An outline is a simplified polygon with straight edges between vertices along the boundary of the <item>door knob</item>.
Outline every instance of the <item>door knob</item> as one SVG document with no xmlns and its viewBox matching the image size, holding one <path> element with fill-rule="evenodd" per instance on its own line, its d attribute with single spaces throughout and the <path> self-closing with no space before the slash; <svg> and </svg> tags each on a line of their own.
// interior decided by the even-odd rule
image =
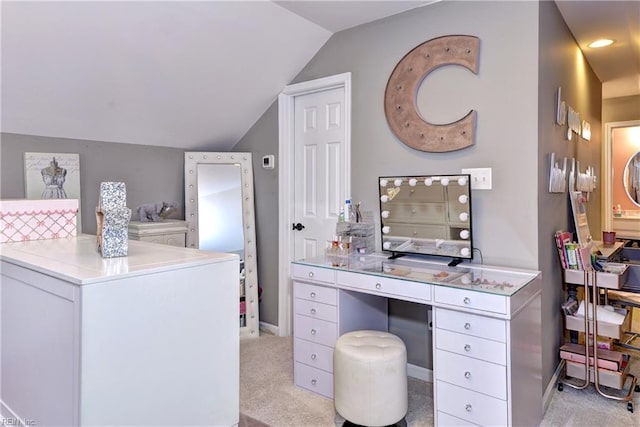
<svg viewBox="0 0 640 427">
<path fill-rule="evenodd" d="M 300 223 L 296 223 L 298 224 L 293 224 L 292 229 L 300 231 L 306 227 Z"/>
</svg>

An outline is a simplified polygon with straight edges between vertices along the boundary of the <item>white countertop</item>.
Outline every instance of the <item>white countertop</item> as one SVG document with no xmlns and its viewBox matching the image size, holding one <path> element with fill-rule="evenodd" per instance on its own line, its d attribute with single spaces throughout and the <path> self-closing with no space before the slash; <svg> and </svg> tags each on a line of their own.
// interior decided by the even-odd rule
<svg viewBox="0 0 640 427">
<path fill-rule="evenodd" d="M 446 287 L 452 287 L 505 296 L 512 296 L 540 275 L 539 271 L 464 263 L 451 268 L 444 261 L 431 261 L 410 256 L 391 260 L 388 258 L 389 254 L 374 253 L 366 255 L 353 255 L 343 259 L 344 265 L 336 266 L 331 258 L 323 255 L 312 258 L 293 261 L 294 264 L 298 264 L 343 271 L 394 278 L 394 279 L 433 284 Z"/>
<path fill-rule="evenodd" d="M 0 244 L 0 261 L 18 265 L 76 284 L 81 285 L 103 282 L 119 278 L 194 266 L 238 259 L 237 255 L 163 245 L 131 240 L 128 243 L 128 257 L 102 258 L 96 248 L 96 236 L 84 234 L 74 238 L 10 243 Z"/>
</svg>

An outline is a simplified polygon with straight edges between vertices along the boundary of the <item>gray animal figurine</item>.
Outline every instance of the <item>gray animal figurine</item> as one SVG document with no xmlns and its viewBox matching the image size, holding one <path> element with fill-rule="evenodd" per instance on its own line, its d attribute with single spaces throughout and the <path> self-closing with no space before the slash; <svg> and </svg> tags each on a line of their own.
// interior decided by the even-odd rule
<svg viewBox="0 0 640 427">
<path fill-rule="evenodd" d="M 144 204 L 138 207 L 138 212 L 141 222 L 158 222 L 172 214 L 176 210 L 177 206 L 177 202 L 162 202 L 160 203 L 154 203 Z"/>
</svg>

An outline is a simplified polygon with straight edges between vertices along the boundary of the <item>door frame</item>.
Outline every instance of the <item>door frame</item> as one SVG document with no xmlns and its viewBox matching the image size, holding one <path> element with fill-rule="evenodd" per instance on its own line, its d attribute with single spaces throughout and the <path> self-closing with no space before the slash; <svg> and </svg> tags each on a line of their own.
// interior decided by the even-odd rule
<svg viewBox="0 0 640 427">
<path fill-rule="evenodd" d="M 344 194 L 350 194 L 351 144 L 351 73 L 347 72 L 314 80 L 299 83 L 286 86 L 278 97 L 279 151 L 279 202 L 278 206 L 279 216 L 279 238 L 278 251 L 279 255 L 278 278 L 278 336 L 290 336 L 292 331 L 292 290 L 290 276 L 290 264 L 293 259 L 293 245 L 294 241 L 291 226 L 294 221 L 294 187 L 293 183 L 295 166 L 294 161 L 294 152 L 295 98 L 317 92 L 344 87 L 344 124 L 345 138 L 344 142 L 345 152 L 345 173 Z"/>
<path fill-rule="evenodd" d="M 613 181 L 612 176 L 613 172 L 612 168 L 613 158 L 613 140 L 612 136 L 614 129 L 640 126 L 640 120 L 630 120 L 632 121 L 609 122 L 605 123 L 605 134 L 602 157 L 603 164 L 602 183 L 602 189 L 603 193 L 601 211 L 601 215 L 604 220 L 602 224 L 603 230 L 612 230 L 613 222 L 612 206 L 613 204 Z"/>
</svg>

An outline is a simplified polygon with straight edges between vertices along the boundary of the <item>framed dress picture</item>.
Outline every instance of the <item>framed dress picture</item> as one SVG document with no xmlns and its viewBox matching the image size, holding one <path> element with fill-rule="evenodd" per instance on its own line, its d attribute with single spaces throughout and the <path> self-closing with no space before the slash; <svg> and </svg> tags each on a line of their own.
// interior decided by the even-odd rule
<svg viewBox="0 0 640 427">
<path fill-rule="evenodd" d="M 79 154 L 67 153 L 47 153 L 25 152 L 24 157 L 25 189 L 25 198 L 30 199 L 77 199 L 80 207 L 80 175 Z M 78 232 L 81 228 L 80 210 L 77 216 Z"/>
</svg>

